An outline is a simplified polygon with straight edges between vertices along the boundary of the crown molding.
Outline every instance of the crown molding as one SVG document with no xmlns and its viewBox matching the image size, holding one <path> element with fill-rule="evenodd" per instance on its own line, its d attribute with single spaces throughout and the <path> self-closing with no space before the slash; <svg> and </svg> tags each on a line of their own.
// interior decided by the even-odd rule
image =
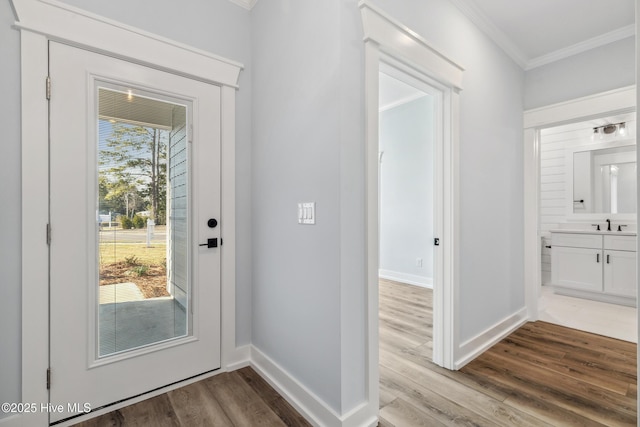
<svg viewBox="0 0 640 427">
<path fill-rule="evenodd" d="M 538 67 L 578 54 L 585 52 L 592 49 L 612 43 L 635 35 L 636 31 L 634 24 L 629 25 L 575 44 L 529 60 L 524 70 L 529 70 Z"/>
<path fill-rule="evenodd" d="M 477 6 L 473 0 L 450 0 L 456 7 L 496 44 L 515 62 L 522 68 L 525 69 L 529 59 L 516 44 L 487 17 Z"/>
<path fill-rule="evenodd" d="M 557 61 L 561 60 L 580 53 L 635 35 L 636 31 L 634 24 L 626 26 L 561 49 L 533 58 L 529 58 L 505 33 L 501 31 L 481 9 L 476 5 L 475 0 L 450 0 L 453 4 L 512 59 L 521 67 L 526 71 Z"/>
<path fill-rule="evenodd" d="M 229 0 L 233 3 L 250 11 L 255 5 L 257 2 L 257 0 Z"/>
</svg>

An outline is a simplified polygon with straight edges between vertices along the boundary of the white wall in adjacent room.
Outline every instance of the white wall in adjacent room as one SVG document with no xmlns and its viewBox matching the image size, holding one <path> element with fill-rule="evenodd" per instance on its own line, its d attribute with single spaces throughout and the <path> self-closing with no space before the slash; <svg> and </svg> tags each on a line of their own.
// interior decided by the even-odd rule
<svg viewBox="0 0 640 427">
<path fill-rule="evenodd" d="M 380 277 L 412 284 L 430 287 L 433 283 L 434 193 L 434 98 L 425 94 L 422 98 L 380 112 L 379 148 L 381 153 L 380 167 Z"/>
</svg>

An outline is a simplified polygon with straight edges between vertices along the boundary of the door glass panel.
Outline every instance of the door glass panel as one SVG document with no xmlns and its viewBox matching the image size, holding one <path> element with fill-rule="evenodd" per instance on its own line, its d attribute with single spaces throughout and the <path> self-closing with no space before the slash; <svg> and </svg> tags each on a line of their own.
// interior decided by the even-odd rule
<svg viewBox="0 0 640 427">
<path fill-rule="evenodd" d="M 98 252 L 98 334 L 97 345 L 98 356 L 102 357 L 188 335 L 190 322 L 187 308 L 190 303 L 189 234 L 189 160 L 187 130 L 188 106 L 137 91 L 105 84 L 97 88 L 98 106 L 98 163 L 97 214 Z"/>
</svg>

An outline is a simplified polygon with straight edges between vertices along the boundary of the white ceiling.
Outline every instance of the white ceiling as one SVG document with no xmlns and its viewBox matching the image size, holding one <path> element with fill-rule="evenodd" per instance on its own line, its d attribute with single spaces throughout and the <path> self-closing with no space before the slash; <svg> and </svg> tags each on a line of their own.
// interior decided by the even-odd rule
<svg viewBox="0 0 640 427">
<path fill-rule="evenodd" d="M 515 60 L 524 68 L 528 69 L 558 60 L 635 34 L 635 0 L 450 0 L 456 5 Z"/>
</svg>

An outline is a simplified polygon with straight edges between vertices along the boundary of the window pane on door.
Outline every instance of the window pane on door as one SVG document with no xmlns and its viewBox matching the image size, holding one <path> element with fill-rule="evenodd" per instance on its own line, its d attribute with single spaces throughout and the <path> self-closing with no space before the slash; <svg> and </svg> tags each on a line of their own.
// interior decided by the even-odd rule
<svg viewBox="0 0 640 427">
<path fill-rule="evenodd" d="M 99 239 L 98 258 L 98 356 L 102 357 L 188 335 L 190 322 L 188 316 L 190 300 L 189 253 L 189 157 L 187 139 L 187 106 L 155 98 L 131 89 L 112 87 L 97 87 L 98 101 L 98 204 L 97 227 Z"/>
</svg>

